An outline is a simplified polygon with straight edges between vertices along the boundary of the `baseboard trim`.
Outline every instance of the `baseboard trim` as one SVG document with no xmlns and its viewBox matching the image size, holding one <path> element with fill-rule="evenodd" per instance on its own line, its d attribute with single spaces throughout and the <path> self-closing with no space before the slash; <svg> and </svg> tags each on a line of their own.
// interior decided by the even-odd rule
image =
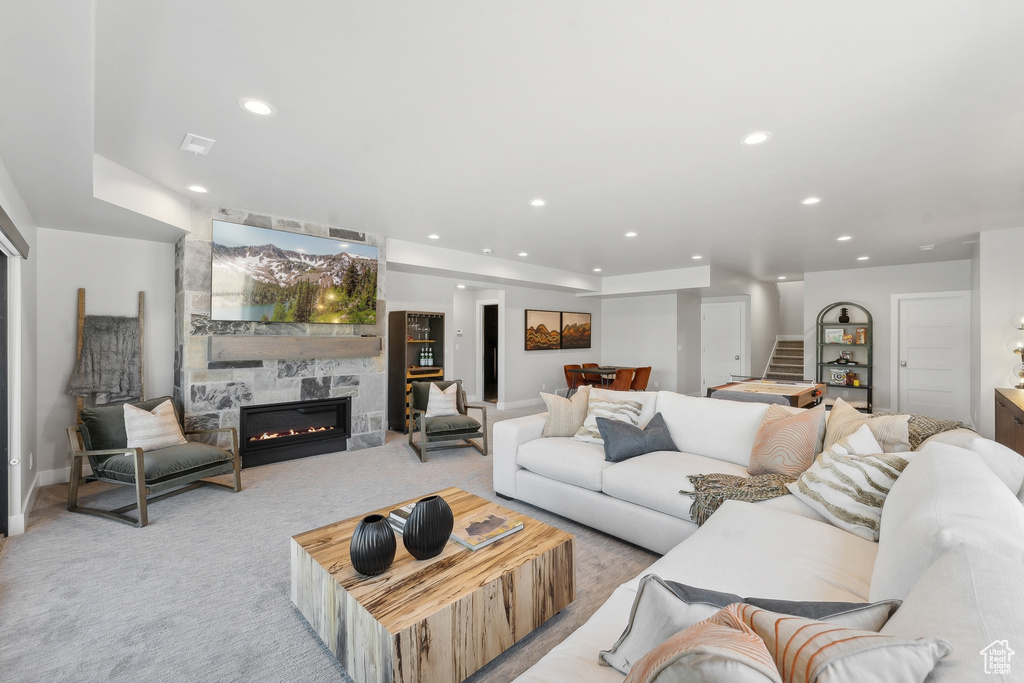
<svg viewBox="0 0 1024 683">
<path fill-rule="evenodd" d="M 38 486 L 45 486 L 62 483 L 68 483 L 70 480 L 70 467 L 66 467 L 52 470 L 43 470 L 39 471 L 37 476 Z"/>
<path fill-rule="evenodd" d="M 35 502 L 39 486 L 39 473 L 36 473 L 30 486 L 28 494 L 25 499 L 20 514 L 9 516 L 8 521 L 8 536 L 19 535 L 25 533 L 28 517 Z"/>
</svg>

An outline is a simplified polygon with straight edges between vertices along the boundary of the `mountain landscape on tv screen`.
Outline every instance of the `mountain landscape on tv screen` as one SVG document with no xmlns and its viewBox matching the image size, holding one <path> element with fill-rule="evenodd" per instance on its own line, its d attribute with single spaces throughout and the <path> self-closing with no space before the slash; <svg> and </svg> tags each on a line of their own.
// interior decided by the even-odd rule
<svg viewBox="0 0 1024 683">
<path fill-rule="evenodd" d="M 276 322 L 375 324 L 377 295 L 377 260 L 343 252 L 336 254 L 310 254 L 282 249 L 272 244 L 230 247 L 214 243 L 212 261 L 212 319 Z"/>
</svg>

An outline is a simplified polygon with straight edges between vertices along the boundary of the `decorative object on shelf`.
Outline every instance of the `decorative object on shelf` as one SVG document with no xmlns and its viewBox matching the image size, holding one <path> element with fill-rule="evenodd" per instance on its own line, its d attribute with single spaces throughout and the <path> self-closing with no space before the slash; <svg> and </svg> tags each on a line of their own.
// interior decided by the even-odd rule
<svg viewBox="0 0 1024 683">
<path fill-rule="evenodd" d="M 848 312 L 848 308 L 842 307 L 840 309 L 840 313 L 838 317 L 838 322 L 842 324 L 850 323 L 850 318 Z"/>
<path fill-rule="evenodd" d="M 824 343 L 838 344 L 843 343 L 844 329 L 842 328 L 826 328 L 824 331 Z"/>
<path fill-rule="evenodd" d="M 418 560 L 430 559 L 440 554 L 448 541 L 454 525 L 454 518 L 451 509 L 445 500 L 439 496 L 434 495 L 421 499 L 413 508 L 403 530 L 403 543 L 412 556 Z"/>
<path fill-rule="evenodd" d="M 853 335 L 849 334 L 844 334 L 842 338 L 842 343 L 845 344 L 851 344 L 851 346 L 854 342 Z"/>
<path fill-rule="evenodd" d="M 396 539 L 391 526 L 386 518 L 378 514 L 374 514 L 363 518 L 357 525 L 352 537 L 350 547 L 350 557 L 354 568 L 361 574 L 368 576 L 372 576 L 380 574 L 387 570 L 393 563 L 397 547 Z"/>
<path fill-rule="evenodd" d="M 1020 333 L 1010 339 L 1006 345 L 1011 352 L 1017 355 L 1017 363 L 1013 368 L 1011 377 L 1011 381 L 1015 382 L 1015 388 L 1020 389 L 1024 389 L 1024 350 L 1024 311 L 1016 313 L 1010 317 L 1010 324 Z"/>
<path fill-rule="evenodd" d="M 836 362 L 842 362 L 852 364 L 856 364 L 852 362 L 852 351 L 842 351 L 840 354 L 840 359 L 842 360 Z"/>
<path fill-rule="evenodd" d="M 857 327 L 855 333 L 855 344 L 860 345 L 866 344 L 867 332 L 867 328 L 863 327 Z"/>
<path fill-rule="evenodd" d="M 836 385 L 847 385 L 847 371 L 839 368 L 834 368 L 830 370 L 829 384 Z"/>
</svg>

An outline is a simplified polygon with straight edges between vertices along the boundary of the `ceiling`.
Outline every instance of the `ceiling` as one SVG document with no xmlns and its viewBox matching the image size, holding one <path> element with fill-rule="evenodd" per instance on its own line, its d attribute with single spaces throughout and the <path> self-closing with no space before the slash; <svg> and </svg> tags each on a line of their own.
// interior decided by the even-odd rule
<svg viewBox="0 0 1024 683">
<path fill-rule="evenodd" d="M 979 231 L 1024 226 L 1024 3 L 1018 0 L 889 2 L 640 0 L 363 2 L 315 0 L 255 3 L 238 0 L 35 2 L 0 0 L 0 84 L 6 104 L 0 124 L 0 157 L 39 226 L 171 241 L 182 231 L 94 197 L 94 153 L 193 201 L 310 221 L 441 247 L 585 274 L 616 275 L 708 264 L 764 280 L 801 279 L 803 272 L 969 258 Z M 178 149 L 187 132 L 217 140 L 207 157 Z M 239 107 L 244 96 L 273 103 L 277 116 L 257 118 Z M 760 129 L 774 134 L 764 145 L 744 146 L 742 137 Z M 194 183 L 209 187 L 209 195 L 192 195 L 186 188 Z"/>
</svg>

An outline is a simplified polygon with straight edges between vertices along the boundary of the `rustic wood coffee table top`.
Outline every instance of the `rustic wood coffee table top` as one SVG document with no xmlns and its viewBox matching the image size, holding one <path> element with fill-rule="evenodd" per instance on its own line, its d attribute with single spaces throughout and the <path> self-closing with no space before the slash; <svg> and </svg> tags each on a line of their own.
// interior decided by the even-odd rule
<svg viewBox="0 0 1024 683">
<path fill-rule="evenodd" d="M 473 552 L 450 540 L 439 557 L 417 562 L 404 547 L 399 534 L 395 562 L 387 572 L 374 577 L 359 575 L 350 564 L 349 547 L 353 531 L 363 515 L 292 536 L 292 601 L 356 681 L 461 681 L 573 601 L 575 594 L 573 535 L 508 509 L 507 513 L 524 521 L 524 529 Z M 449 504 L 457 520 L 494 503 L 456 488 L 436 492 Z M 387 516 L 390 511 L 419 497 L 369 512 Z"/>
</svg>

